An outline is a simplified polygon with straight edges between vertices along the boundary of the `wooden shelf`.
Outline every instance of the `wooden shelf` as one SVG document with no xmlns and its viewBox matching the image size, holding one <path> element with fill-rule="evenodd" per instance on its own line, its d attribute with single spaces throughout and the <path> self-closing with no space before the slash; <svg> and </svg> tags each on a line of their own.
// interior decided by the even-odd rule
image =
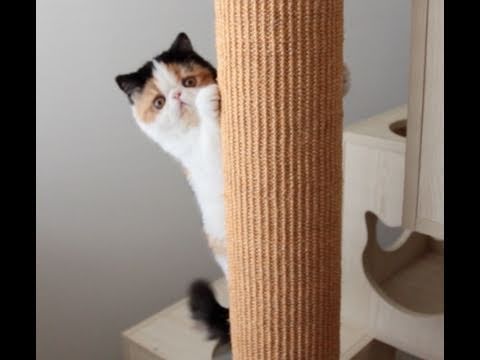
<svg viewBox="0 0 480 360">
<path fill-rule="evenodd" d="M 382 249 L 377 241 L 376 226 L 380 220 L 373 213 L 367 213 L 366 218 L 368 233 L 367 245 L 363 254 L 363 264 L 364 270 L 371 284 L 385 300 L 406 311 L 425 315 L 432 314 L 442 314 L 444 301 L 443 290 L 444 270 L 443 241 L 438 241 L 427 235 L 414 232 L 407 232 L 408 236 L 402 236 L 397 239 L 398 244 L 393 243 L 393 248 L 389 250 Z"/>
<path fill-rule="evenodd" d="M 431 252 L 427 252 L 414 260 L 409 266 L 402 269 L 396 274 L 380 285 L 389 298 L 393 299 L 401 306 L 409 310 L 424 314 L 439 314 L 443 313 L 444 306 L 443 285 L 443 264 L 444 260 L 443 255 Z"/>
</svg>

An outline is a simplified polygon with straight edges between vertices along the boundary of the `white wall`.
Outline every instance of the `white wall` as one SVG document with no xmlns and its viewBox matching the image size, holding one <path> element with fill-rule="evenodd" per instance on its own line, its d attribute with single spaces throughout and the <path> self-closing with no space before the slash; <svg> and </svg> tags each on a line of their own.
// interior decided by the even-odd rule
<svg viewBox="0 0 480 360">
<path fill-rule="evenodd" d="M 115 75 L 132 70 L 168 46 L 180 30 L 189 34 L 197 50 L 215 64 L 213 2 L 205 0 L 147 0 L 137 1 L 115 0 L 37 0 L 37 271 L 37 360 L 100 360 L 120 358 L 120 332 L 184 295 L 186 286 L 195 277 L 215 278 L 220 275 L 203 237 L 198 210 L 180 168 L 138 130 L 129 112 L 126 99 L 114 83 Z M 408 58 L 409 1 L 346 0 L 345 57 L 352 71 L 353 86 L 346 100 L 345 121 L 351 122 L 405 102 Z"/>
</svg>

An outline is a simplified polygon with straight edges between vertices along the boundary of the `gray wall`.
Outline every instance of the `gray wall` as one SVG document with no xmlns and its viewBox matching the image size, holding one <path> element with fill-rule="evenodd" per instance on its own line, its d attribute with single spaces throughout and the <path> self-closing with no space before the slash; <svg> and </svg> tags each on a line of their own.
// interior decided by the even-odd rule
<svg viewBox="0 0 480 360">
<path fill-rule="evenodd" d="M 143 0 L 139 1 L 111 0 L 37 0 L 37 57 L 36 61 L 37 125 L 37 360 L 103 360 L 120 358 L 120 332 L 183 296 L 188 283 L 197 275 L 211 279 L 221 276 L 203 239 L 200 220 L 194 199 L 179 167 L 137 129 L 129 112 L 126 100 L 113 82 L 114 75 L 132 70 L 167 46 L 179 31 L 187 31 L 199 52 L 215 63 L 213 1 L 186 0 L 176 1 Z M 345 57 L 351 68 L 353 80 L 351 92 L 346 98 L 345 121 L 349 123 L 405 102 L 408 58 L 409 1 L 346 0 L 346 16 Z"/>
<path fill-rule="evenodd" d="M 345 120 L 347 124 L 382 112 L 392 107 L 406 103 L 407 98 L 410 34 L 410 0 L 393 1 L 377 0 L 345 0 L 345 40 L 344 57 L 352 72 L 352 88 L 345 101 Z"/>
</svg>

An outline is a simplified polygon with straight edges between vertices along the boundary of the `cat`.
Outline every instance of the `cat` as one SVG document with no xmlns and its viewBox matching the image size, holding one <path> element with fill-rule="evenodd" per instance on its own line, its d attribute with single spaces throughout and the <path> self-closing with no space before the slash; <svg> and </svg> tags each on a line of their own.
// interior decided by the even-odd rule
<svg viewBox="0 0 480 360">
<path fill-rule="evenodd" d="M 226 253 L 226 239 L 224 221 L 223 175 L 222 171 L 220 137 L 220 97 L 217 81 L 217 73 L 215 68 L 195 51 L 189 38 L 185 33 L 180 33 L 169 48 L 132 73 L 117 76 L 115 80 L 122 91 L 127 95 L 136 123 L 145 134 L 180 163 L 183 168 L 194 193 L 201 212 L 203 228 L 215 258 L 227 278 L 228 272 Z M 205 325 L 208 331 L 210 339 L 218 339 L 222 342 L 229 342 L 229 330 L 228 309 L 219 304 L 208 283 L 203 280 L 195 280 L 189 288 L 189 304 L 192 317 Z M 344 96 L 349 89 L 348 70 L 344 65 Z"/>
<path fill-rule="evenodd" d="M 179 33 L 170 48 L 146 63 L 134 72 L 118 76 L 114 79 L 122 91 L 127 95 L 135 121 L 142 131 L 181 164 L 194 193 L 200 209 L 204 231 L 216 260 L 226 276 L 227 270 L 224 218 L 223 182 L 220 147 L 219 112 L 220 101 L 216 69 L 207 61 L 194 51 L 190 40 L 185 33 Z M 218 303 L 208 283 L 202 280 L 192 282 L 189 291 L 191 317 L 205 325 L 211 339 L 218 339 L 222 342 L 229 342 L 228 310 Z"/>
</svg>

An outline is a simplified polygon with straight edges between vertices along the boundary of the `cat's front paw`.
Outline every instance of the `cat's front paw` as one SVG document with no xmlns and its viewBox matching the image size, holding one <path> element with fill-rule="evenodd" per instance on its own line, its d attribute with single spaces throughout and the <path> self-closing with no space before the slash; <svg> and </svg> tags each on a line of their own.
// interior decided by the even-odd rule
<svg viewBox="0 0 480 360">
<path fill-rule="evenodd" d="M 220 96 L 219 89 L 217 84 L 212 84 L 200 89 L 196 98 L 196 106 L 201 117 L 205 119 L 218 119 L 219 114 L 220 110 Z"/>
</svg>

